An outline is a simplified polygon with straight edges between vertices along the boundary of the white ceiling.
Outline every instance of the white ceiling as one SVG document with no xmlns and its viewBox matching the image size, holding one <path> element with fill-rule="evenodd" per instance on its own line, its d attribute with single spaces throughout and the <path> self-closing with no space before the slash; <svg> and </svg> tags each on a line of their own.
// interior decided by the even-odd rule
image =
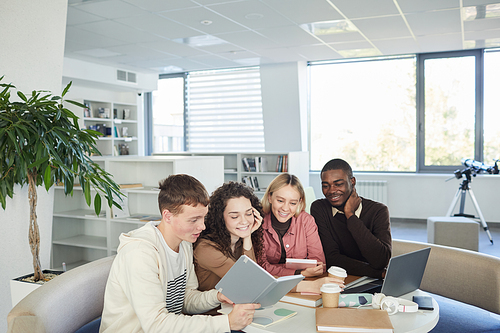
<svg viewBox="0 0 500 333">
<path fill-rule="evenodd" d="M 65 56 L 131 70 L 161 73 L 287 62 L 326 60 L 366 56 L 417 53 L 500 46 L 500 12 L 490 18 L 466 20 L 466 7 L 478 6 L 478 13 L 486 5 L 490 8 L 499 8 L 498 0 L 491 1 L 485 0 L 69 0 L 67 22 Z M 301 24 L 347 19 L 357 31 L 316 36 L 302 28 Z M 216 36 L 221 43 L 207 46 L 192 46 L 179 42 L 192 38 L 207 41 Z M 209 26 L 202 23 L 211 20 Z"/>
</svg>

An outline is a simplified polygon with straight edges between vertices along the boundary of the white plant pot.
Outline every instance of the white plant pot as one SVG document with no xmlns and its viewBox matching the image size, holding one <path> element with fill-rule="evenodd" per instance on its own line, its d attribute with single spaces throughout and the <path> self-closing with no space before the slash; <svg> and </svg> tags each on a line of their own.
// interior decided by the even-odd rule
<svg viewBox="0 0 500 333">
<path fill-rule="evenodd" d="M 25 297 L 30 293 L 43 285 L 39 284 L 29 282 L 19 281 L 16 279 L 12 279 L 14 280 L 10 280 L 10 284 L 11 296 L 12 307 L 14 307 L 19 301 Z"/>
<path fill-rule="evenodd" d="M 43 284 L 36 283 L 24 281 L 21 280 L 26 277 L 33 275 L 31 273 L 26 275 L 15 279 L 10 280 L 11 298 L 12 306 L 13 308 L 16 304 L 30 293 L 43 285 Z M 43 270 L 43 273 L 53 273 L 58 274 L 62 273 L 61 271 Z"/>
</svg>

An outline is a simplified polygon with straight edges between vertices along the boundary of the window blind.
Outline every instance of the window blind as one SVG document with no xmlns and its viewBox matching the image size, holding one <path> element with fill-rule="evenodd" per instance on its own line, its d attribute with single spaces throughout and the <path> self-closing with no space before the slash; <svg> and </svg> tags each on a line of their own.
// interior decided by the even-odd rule
<svg viewBox="0 0 500 333">
<path fill-rule="evenodd" d="M 248 151 L 255 152 L 264 151 L 264 135 L 260 77 L 259 68 L 250 68 L 191 72 L 187 76 L 186 83 L 187 87 L 186 138 L 187 150 L 195 152 L 241 152 Z"/>
</svg>

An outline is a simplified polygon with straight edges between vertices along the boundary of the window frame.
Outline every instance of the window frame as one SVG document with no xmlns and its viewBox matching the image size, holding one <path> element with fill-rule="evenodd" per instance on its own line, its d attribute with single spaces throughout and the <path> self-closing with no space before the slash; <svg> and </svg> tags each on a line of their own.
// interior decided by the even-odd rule
<svg viewBox="0 0 500 333">
<path fill-rule="evenodd" d="M 425 64 L 425 60 L 432 59 L 472 56 L 475 56 L 475 124 L 474 129 L 475 133 L 474 138 L 474 160 L 483 161 L 483 147 L 484 143 L 483 126 L 483 110 L 484 88 L 484 49 L 475 49 L 471 50 L 467 50 L 443 52 L 427 53 L 417 54 L 417 59 L 416 68 L 417 72 L 416 79 L 416 111 L 417 115 L 416 119 L 417 147 L 416 151 L 417 155 L 417 160 L 416 173 L 448 173 L 453 172 L 463 165 L 454 165 L 442 166 L 434 165 L 426 166 L 425 163 Z M 471 158 L 464 155 L 463 158 Z"/>
</svg>

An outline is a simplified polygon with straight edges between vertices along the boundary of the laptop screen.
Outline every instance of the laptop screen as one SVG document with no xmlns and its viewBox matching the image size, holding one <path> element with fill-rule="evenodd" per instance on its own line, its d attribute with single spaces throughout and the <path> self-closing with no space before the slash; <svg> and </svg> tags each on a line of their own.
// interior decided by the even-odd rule
<svg viewBox="0 0 500 333">
<path fill-rule="evenodd" d="M 384 295 L 389 296 L 398 297 L 402 295 L 413 291 L 419 288 L 420 286 L 430 252 L 431 248 L 430 247 L 407 253 L 391 258 L 387 270 L 386 276 L 383 283 L 381 291 Z"/>
</svg>

